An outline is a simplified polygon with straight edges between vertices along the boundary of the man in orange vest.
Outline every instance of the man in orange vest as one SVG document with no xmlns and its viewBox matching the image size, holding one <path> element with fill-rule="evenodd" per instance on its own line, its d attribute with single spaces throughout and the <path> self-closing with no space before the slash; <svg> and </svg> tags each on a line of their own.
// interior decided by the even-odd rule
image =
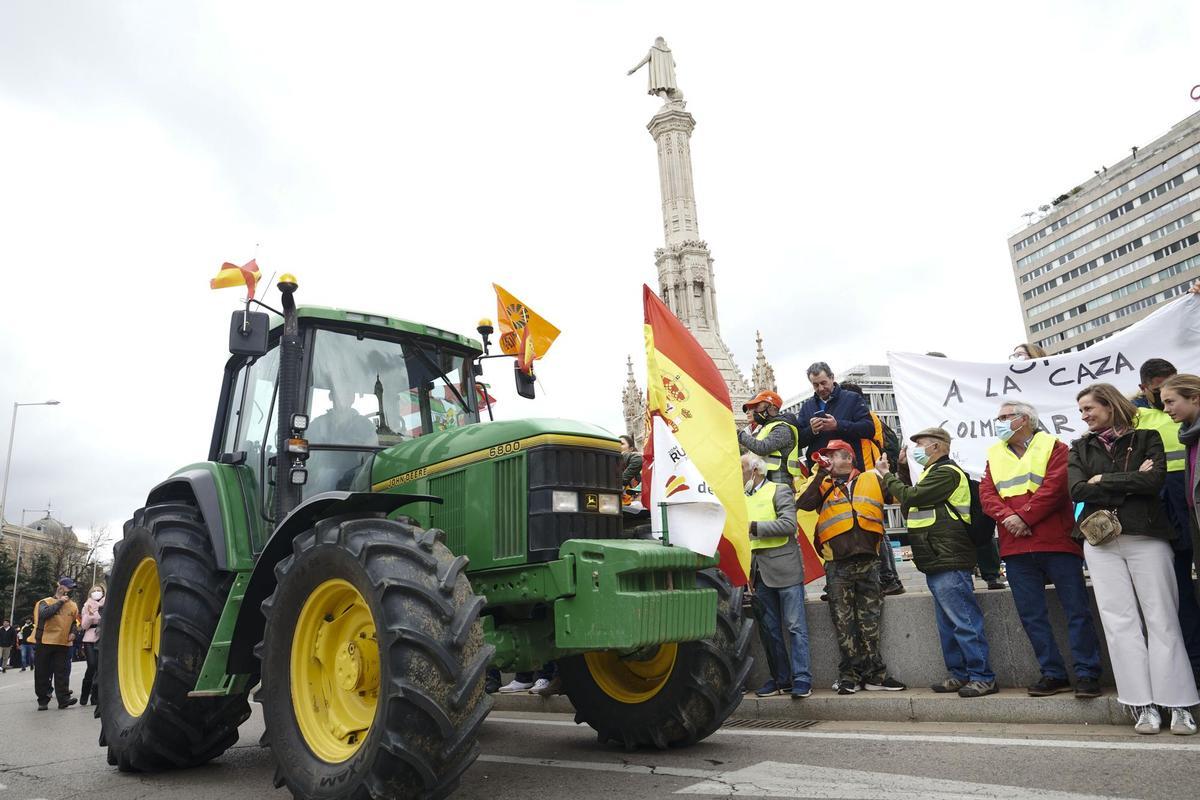
<svg viewBox="0 0 1200 800">
<path fill-rule="evenodd" d="M 814 454 L 813 460 L 819 467 L 817 475 L 797 501 L 798 509 L 819 512 L 814 543 L 825 562 L 829 606 L 841 656 L 836 688 L 839 695 L 853 694 L 861 688 L 871 691 L 900 691 L 907 687 L 888 675 L 880 650 L 880 624 L 883 596 L 880 583 L 878 554 L 885 532 L 884 493 L 880 476 L 872 470 L 860 473 L 855 467 L 856 452 L 848 442 L 834 439 Z"/>
</svg>

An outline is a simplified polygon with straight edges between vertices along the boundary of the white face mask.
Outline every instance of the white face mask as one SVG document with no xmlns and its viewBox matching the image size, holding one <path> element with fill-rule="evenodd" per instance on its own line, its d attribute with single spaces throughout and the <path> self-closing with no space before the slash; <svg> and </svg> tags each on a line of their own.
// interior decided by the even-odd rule
<svg viewBox="0 0 1200 800">
<path fill-rule="evenodd" d="M 95 591 L 90 594 L 92 599 L 98 601 L 103 598 L 103 593 L 100 591 Z"/>
</svg>

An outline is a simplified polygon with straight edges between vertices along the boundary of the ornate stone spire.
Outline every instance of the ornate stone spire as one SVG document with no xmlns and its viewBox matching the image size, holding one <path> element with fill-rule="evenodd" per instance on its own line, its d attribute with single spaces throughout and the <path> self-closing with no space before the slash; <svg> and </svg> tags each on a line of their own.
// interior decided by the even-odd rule
<svg viewBox="0 0 1200 800">
<path fill-rule="evenodd" d="M 634 437 L 638 449 L 642 447 L 645 436 L 646 392 L 639 388 L 634 376 L 632 358 L 627 355 L 627 379 L 622 392 L 623 413 L 625 424 L 625 432 Z"/>
<path fill-rule="evenodd" d="M 689 330 L 713 360 L 727 383 L 733 408 L 737 411 L 753 394 L 720 334 L 712 257 L 699 232 L 690 148 L 690 138 L 696 119 L 685 109 L 682 100 L 670 97 L 646 126 L 657 144 L 665 246 L 655 251 L 661 299 Z"/>
<path fill-rule="evenodd" d="M 756 394 L 762 391 L 778 392 L 774 370 L 765 356 L 762 337 L 760 332 L 756 331 L 757 354 L 752 373 L 753 389 Z"/>
</svg>

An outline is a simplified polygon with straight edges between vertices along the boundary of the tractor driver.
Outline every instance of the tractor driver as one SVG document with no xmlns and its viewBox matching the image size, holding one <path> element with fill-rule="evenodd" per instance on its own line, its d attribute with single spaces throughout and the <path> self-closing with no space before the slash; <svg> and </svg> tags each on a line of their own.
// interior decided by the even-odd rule
<svg viewBox="0 0 1200 800">
<path fill-rule="evenodd" d="M 308 438 L 314 445 L 329 444 L 360 446 L 375 448 L 379 446 L 379 439 L 375 424 L 352 407 L 354 393 L 333 384 L 329 390 L 331 408 L 311 422 L 308 429 Z M 309 480 L 306 494 L 310 495 L 331 490 L 348 488 L 356 472 L 367 459 L 367 453 L 318 450 L 314 449 L 309 460 Z"/>
</svg>

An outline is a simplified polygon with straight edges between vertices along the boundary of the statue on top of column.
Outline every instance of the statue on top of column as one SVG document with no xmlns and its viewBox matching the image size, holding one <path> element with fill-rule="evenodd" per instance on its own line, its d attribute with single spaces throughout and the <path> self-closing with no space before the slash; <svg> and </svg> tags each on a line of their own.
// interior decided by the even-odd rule
<svg viewBox="0 0 1200 800">
<path fill-rule="evenodd" d="M 683 103 L 683 95 L 676 84 L 675 65 L 671 51 L 664 38 L 659 36 L 643 59 L 626 73 L 630 76 L 648 63 L 648 94 L 659 96 L 667 103 Z"/>
</svg>

